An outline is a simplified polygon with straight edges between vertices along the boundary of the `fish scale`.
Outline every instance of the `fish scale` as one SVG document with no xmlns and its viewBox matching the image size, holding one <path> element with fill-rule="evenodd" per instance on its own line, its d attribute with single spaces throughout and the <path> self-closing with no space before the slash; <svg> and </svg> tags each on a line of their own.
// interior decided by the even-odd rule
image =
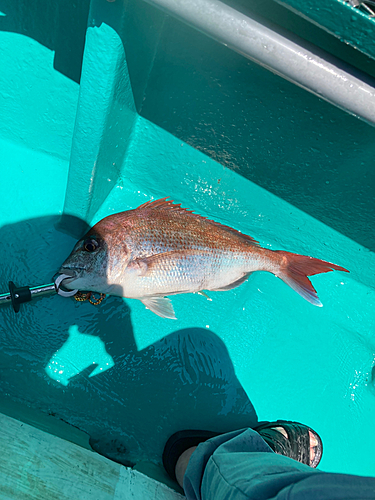
<svg viewBox="0 0 375 500">
<path fill-rule="evenodd" d="M 224 291 L 240 286 L 253 271 L 268 271 L 280 278 L 310 303 L 321 306 L 317 293 L 307 276 L 335 270 L 349 272 L 342 267 L 319 259 L 283 251 L 273 251 L 262 247 L 253 238 L 230 227 L 208 219 L 183 208 L 167 198 L 148 202 L 135 209 L 108 216 L 93 226 L 75 246 L 69 257 L 61 266 L 60 273 L 71 276 L 63 282 L 67 288 L 91 291 L 137 299 L 143 302 L 145 306 L 161 317 L 176 319 L 173 308 L 166 295 L 201 292 L 205 290 Z"/>
</svg>

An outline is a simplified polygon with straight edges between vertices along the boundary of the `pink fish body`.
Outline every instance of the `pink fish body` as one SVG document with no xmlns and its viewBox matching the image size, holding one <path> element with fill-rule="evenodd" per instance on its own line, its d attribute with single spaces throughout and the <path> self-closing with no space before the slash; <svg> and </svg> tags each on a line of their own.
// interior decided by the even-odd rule
<svg viewBox="0 0 375 500">
<path fill-rule="evenodd" d="M 176 319 L 170 300 L 164 296 L 185 293 L 196 293 L 204 290 L 217 291 L 229 290 L 241 285 L 253 271 L 268 271 L 280 278 L 309 302 L 318 306 L 322 305 L 308 276 L 335 270 L 349 272 L 344 268 L 322 260 L 282 251 L 274 251 L 263 248 L 254 239 L 231 228 L 197 215 L 164 198 L 159 200 L 148 202 L 135 209 L 108 216 L 93 226 L 77 244 L 59 271 L 72 277 L 63 281 L 66 288 L 91 291 L 137 299 L 159 316 Z"/>
</svg>

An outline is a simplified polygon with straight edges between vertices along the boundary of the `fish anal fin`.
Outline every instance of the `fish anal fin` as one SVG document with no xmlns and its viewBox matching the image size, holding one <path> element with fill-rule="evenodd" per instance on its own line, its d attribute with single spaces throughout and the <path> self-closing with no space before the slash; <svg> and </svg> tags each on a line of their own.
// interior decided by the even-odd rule
<svg viewBox="0 0 375 500">
<path fill-rule="evenodd" d="M 177 319 L 175 315 L 173 307 L 171 301 L 166 297 L 152 296 L 150 297 L 144 297 L 139 299 L 145 306 L 147 308 L 157 315 L 163 318 L 172 319 Z"/>
<path fill-rule="evenodd" d="M 171 212 L 177 212 L 193 218 L 208 222 L 233 234 L 239 237 L 247 242 L 253 246 L 260 247 L 259 242 L 250 236 L 242 233 L 239 231 L 231 227 L 212 220 L 198 214 L 196 214 L 192 211 L 184 208 L 179 204 L 174 203 L 173 200 L 168 200 L 168 197 L 157 199 L 158 200 L 149 201 L 139 206 L 136 211 L 150 210 L 149 209 L 167 210 Z"/>
<path fill-rule="evenodd" d="M 247 273 L 242 276 L 242 277 L 227 285 L 223 287 L 215 289 L 212 289 L 212 291 L 226 291 L 231 290 L 239 286 L 245 282 L 249 277 L 252 273 Z"/>
</svg>

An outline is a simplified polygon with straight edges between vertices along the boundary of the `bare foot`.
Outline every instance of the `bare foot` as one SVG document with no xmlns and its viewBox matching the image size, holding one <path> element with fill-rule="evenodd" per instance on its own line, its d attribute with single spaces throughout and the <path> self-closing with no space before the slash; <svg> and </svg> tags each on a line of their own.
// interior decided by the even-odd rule
<svg viewBox="0 0 375 500">
<path fill-rule="evenodd" d="M 177 481 L 179 485 L 183 488 L 183 480 L 185 472 L 191 456 L 197 447 L 198 446 L 194 446 L 184 451 L 180 456 L 176 464 L 175 471 Z"/>
</svg>

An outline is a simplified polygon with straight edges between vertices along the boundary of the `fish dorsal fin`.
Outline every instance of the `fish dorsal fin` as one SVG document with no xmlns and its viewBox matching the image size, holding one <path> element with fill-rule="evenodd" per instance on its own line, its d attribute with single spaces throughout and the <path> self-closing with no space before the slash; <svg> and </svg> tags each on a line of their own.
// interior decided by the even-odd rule
<svg viewBox="0 0 375 500">
<path fill-rule="evenodd" d="M 176 212 L 187 215 L 196 219 L 204 220 L 210 222 L 218 227 L 222 228 L 243 239 L 248 243 L 254 246 L 260 247 L 259 242 L 250 236 L 242 233 L 239 231 L 231 227 L 212 220 L 198 214 L 196 214 L 192 211 L 184 208 L 179 204 L 174 203 L 173 200 L 168 200 L 168 196 L 164 198 L 147 202 L 139 206 L 136 210 L 151 209 L 166 210 Z"/>
<path fill-rule="evenodd" d="M 172 200 L 168 200 L 168 197 L 164 197 L 166 198 L 163 198 L 151 201 L 151 200 L 146 202 L 138 207 L 136 210 L 139 210 L 145 208 L 170 210 L 177 211 L 181 211 L 191 213 L 193 212 L 181 207 L 181 204 L 175 204 Z"/>
</svg>

